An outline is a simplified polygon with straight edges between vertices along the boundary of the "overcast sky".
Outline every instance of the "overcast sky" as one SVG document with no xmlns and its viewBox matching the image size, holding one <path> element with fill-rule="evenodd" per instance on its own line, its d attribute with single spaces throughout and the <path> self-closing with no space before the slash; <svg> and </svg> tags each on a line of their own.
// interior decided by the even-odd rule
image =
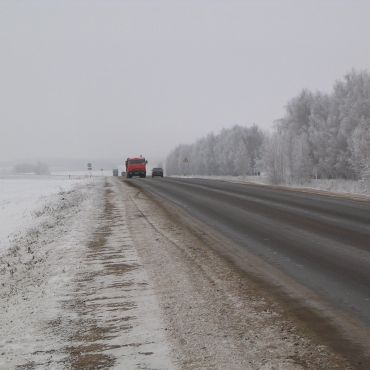
<svg viewBox="0 0 370 370">
<path fill-rule="evenodd" d="M 165 156 L 176 144 L 190 142 L 212 131 L 217 133 L 221 128 L 255 123 L 264 128 L 270 128 L 273 121 L 283 115 L 285 103 L 303 88 L 329 91 L 335 81 L 353 68 L 370 70 L 370 1 L 351 0 L 313 1 L 232 1 L 228 0 L 162 1 L 87 0 L 83 1 L 32 1 L 0 0 L 0 160 L 19 158 L 58 157 L 107 158 L 143 154 L 149 158 Z"/>
</svg>

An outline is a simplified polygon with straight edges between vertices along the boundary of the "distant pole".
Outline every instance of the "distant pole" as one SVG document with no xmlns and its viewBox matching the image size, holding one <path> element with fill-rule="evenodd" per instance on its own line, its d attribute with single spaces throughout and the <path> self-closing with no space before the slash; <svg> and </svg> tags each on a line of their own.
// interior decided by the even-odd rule
<svg viewBox="0 0 370 370">
<path fill-rule="evenodd" d="M 105 169 L 101 168 L 101 175 L 104 176 L 103 174 L 104 170 Z"/>
<path fill-rule="evenodd" d="M 91 172 L 92 170 L 92 163 L 88 163 L 87 166 L 87 167 L 89 174 L 90 179 L 92 176 Z"/>
</svg>

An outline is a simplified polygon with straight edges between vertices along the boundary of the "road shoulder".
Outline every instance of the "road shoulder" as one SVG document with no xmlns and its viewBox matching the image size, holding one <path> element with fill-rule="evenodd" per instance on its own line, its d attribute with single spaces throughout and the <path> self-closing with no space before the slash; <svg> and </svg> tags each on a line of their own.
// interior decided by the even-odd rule
<svg viewBox="0 0 370 370">
<path fill-rule="evenodd" d="M 166 332 L 174 344 L 176 361 L 181 368 L 188 368 L 279 369 L 299 369 L 304 368 L 327 369 L 336 369 L 351 368 L 349 364 L 323 344 L 308 338 L 306 334 L 296 327 L 296 323 L 283 315 L 284 310 L 275 302 L 260 293 L 259 287 L 232 263 L 217 253 L 215 245 L 209 245 L 210 241 L 202 231 L 193 229 L 189 223 L 184 224 L 178 214 L 165 210 L 138 188 L 129 186 L 123 182 L 121 186 L 127 190 L 131 201 L 126 203 L 131 233 L 141 259 L 148 272 L 159 300 L 167 328 Z"/>
</svg>

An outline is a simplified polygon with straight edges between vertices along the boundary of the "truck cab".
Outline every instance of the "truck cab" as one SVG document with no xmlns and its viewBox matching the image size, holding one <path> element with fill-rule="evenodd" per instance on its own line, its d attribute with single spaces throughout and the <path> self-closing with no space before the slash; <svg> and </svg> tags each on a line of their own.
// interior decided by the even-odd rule
<svg viewBox="0 0 370 370">
<path fill-rule="evenodd" d="M 147 177 L 146 176 L 146 167 L 147 161 L 142 157 L 132 157 L 127 159 L 125 163 L 126 165 L 126 176 L 127 178 L 131 178 L 134 176 L 139 176 L 143 178 Z"/>
</svg>

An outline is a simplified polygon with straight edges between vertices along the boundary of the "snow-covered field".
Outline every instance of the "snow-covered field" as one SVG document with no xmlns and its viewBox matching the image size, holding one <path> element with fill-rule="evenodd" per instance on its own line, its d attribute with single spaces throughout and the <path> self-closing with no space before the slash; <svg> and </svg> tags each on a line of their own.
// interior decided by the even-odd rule
<svg viewBox="0 0 370 370">
<path fill-rule="evenodd" d="M 23 176 L 12 176 L 0 177 L 0 255 L 10 246 L 12 241 L 17 234 L 30 227 L 34 227 L 35 217 L 45 206 L 49 202 L 59 193 L 68 191 L 74 186 L 79 183 L 83 183 L 92 180 L 81 177 L 57 176 L 47 176 L 25 175 Z"/>
<path fill-rule="evenodd" d="M 58 170 L 60 171 L 52 171 L 51 175 L 57 176 L 78 177 L 88 177 L 93 176 L 91 177 L 108 176 L 112 176 L 113 172 L 112 170 L 94 170 L 90 171 L 84 170 L 79 171 L 75 170 L 71 171 L 64 171 Z"/>
</svg>

